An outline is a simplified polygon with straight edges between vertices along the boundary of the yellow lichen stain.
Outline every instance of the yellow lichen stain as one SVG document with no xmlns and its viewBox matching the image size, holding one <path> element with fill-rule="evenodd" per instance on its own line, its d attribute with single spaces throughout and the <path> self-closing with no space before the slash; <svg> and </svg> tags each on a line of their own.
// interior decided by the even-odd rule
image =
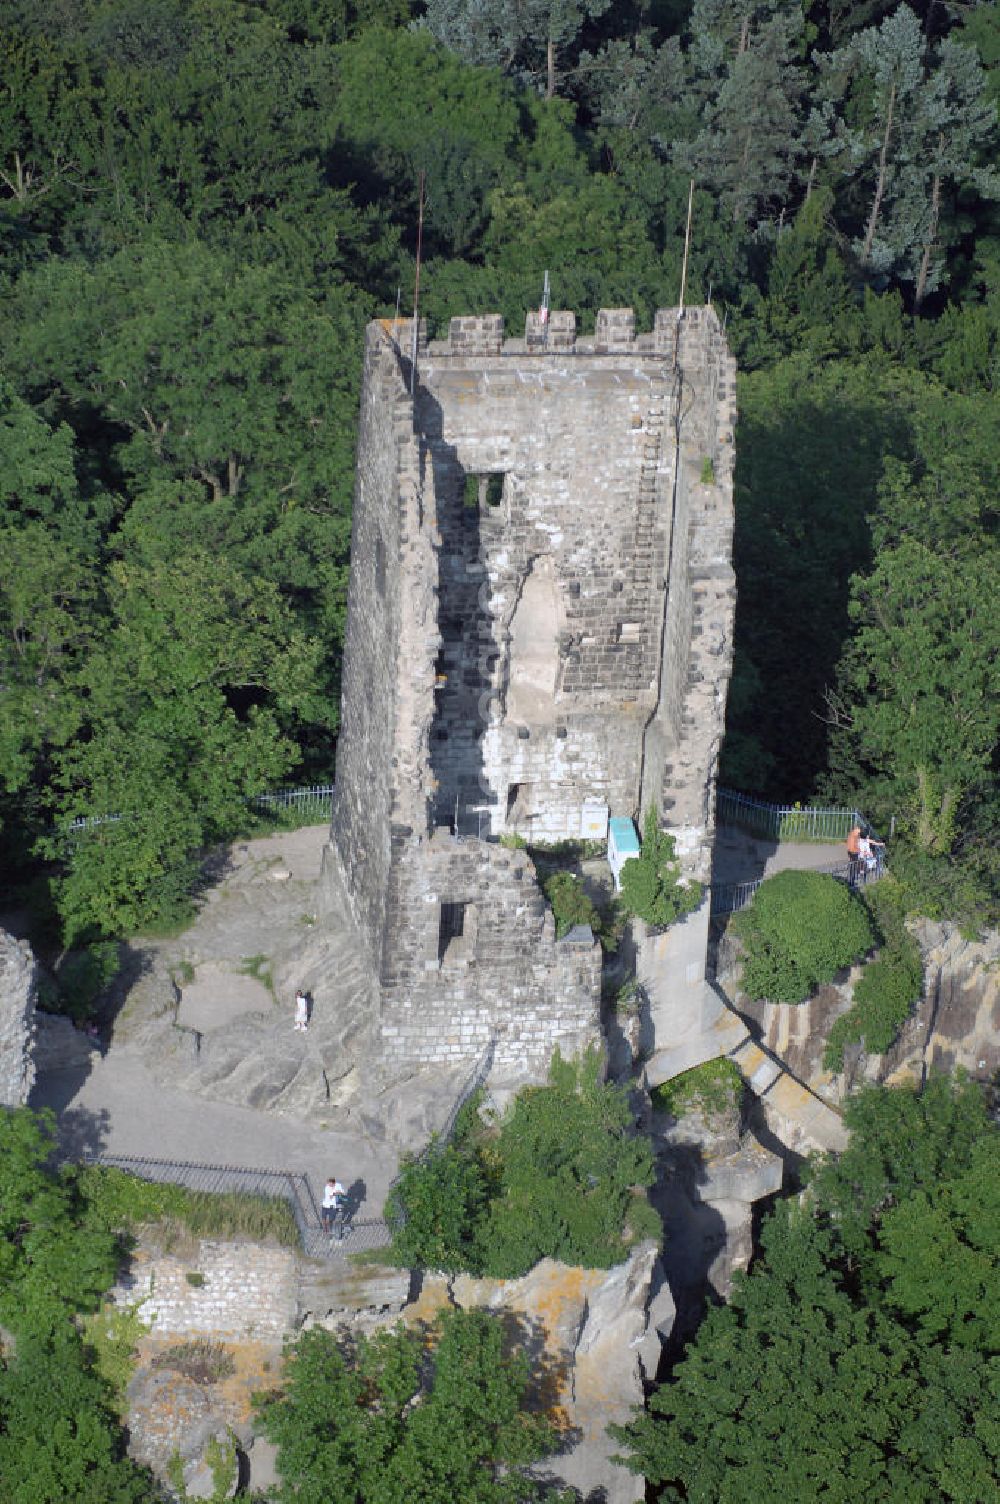
<svg viewBox="0 0 1000 1504">
<path fill-rule="evenodd" d="M 432 1323 L 442 1311 L 452 1307 L 448 1281 L 444 1276 L 425 1275 L 416 1301 L 404 1308 L 402 1318 L 408 1327 Z"/>
<path fill-rule="evenodd" d="M 236 1427 L 252 1422 L 253 1412 L 252 1395 L 280 1386 L 285 1359 L 285 1350 L 281 1343 L 256 1341 L 234 1341 L 224 1336 L 214 1338 L 210 1332 L 190 1337 L 175 1333 L 158 1336 L 154 1333 L 146 1334 L 138 1345 L 136 1371 L 152 1367 L 154 1359 L 168 1349 L 182 1347 L 188 1342 L 211 1341 L 231 1359 L 234 1372 L 211 1382 L 199 1383 L 207 1398 L 225 1417 L 227 1422 Z"/>
</svg>

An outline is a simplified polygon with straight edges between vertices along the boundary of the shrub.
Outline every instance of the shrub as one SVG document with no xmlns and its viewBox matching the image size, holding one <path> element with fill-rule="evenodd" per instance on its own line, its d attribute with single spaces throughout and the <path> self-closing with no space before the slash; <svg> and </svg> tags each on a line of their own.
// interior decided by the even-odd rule
<svg viewBox="0 0 1000 1504">
<path fill-rule="evenodd" d="M 403 1264 L 455 1272 L 475 1268 L 477 1260 L 473 1247 L 473 1232 L 487 1202 L 487 1184 L 478 1156 L 455 1144 L 434 1146 L 422 1159 L 405 1159 L 386 1206 L 386 1216 L 393 1233 L 393 1256 Z"/>
<path fill-rule="evenodd" d="M 220 1344 L 204 1338 L 176 1344 L 152 1356 L 150 1367 L 155 1368 L 168 1368 L 202 1384 L 214 1383 L 235 1373 L 235 1363 L 231 1354 Z"/>
<path fill-rule="evenodd" d="M 152 1329 L 140 1318 L 141 1302 L 124 1309 L 106 1301 L 97 1312 L 82 1319 L 81 1325 L 88 1361 L 110 1388 L 118 1415 L 124 1420 L 128 1412 L 127 1387 L 134 1371 L 139 1341 Z"/>
<path fill-rule="evenodd" d="M 271 1238 L 287 1247 L 298 1246 L 298 1230 L 289 1204 L 281 1198 L 233 1192 L 215 1193 L 190 1191 L 178 1185 L 148 1182 L 114 1167 L 89 1166 L 80 1172 L 80 1190 L 87 1205 L 86 1220 L 89 1225 L 115 1232 L 128 1231 L 142 1223 L 178 1224 L 194 1235 L 243 1236 L 261 1240 Z"/>
<path fill-rule="evenodd" d="M 501 1124 L 495 1150 L 499 1187 L 476 1234 L 482 1272 L 502 1278 L 518 1277 L 545 1256 L 591 1267 L 609 1267 L 623 1259 L 635 1241 L 662 1235 L 659 1220 L 637 1189 L 652 1184 L 653 1166 L 650 1142 L 634 1135 L 626 1094 L 620 1087 L 599 1081 L 599 1058 L 594 1052 L 574 1063 L 554 1057 L 548 1086 L 523 1090 Z"/>
<path fill-rule="evenodd" d="M 741 1101 L 744 1085 L 742 1076 L 736 1063 L 724 1056 L 704 1063 L 685 1072 L 653 1089 L 651 1095 L 654 1107 L 677 1118 L 689 1111 L 699 1111 L 709 1114 L 720 1114 L 729 1110 L 733 1103 Z"/>
<path fill-rule="evenodd" d="M 118 972 L 119 966 L 118 944 L 112 941 L 102 941 L 84 947 L 67 955 L 58 968 L 54 984 L 43 989 L 42 1001 L 45 1011 L 63 1014 L 79 1024 L 85 1023 L 94 1014 L 96 1001 Z"/>
<path fill-rule="evenodd" d="M 646 812 L 640 856 L 625 862 L 621 874 L 621 902 L 626 911 L 641 918 L 654 927 L 665 927 L 678 918 L 697 909 L 703 896 L 701 884 L 682 881 L 680 865 L 676 858 L 674 838 L 659 829 L 657 810 L 652 806 Z"/>
<path fill-rule="evenodd" d="M 750 906 L 734 919 L 734 928 L 745 946 L 742 987 L 749 997 L 784 1003 L 803 1002 L 816 987 L 832 980 L 838 970 L 857 960 L 872 946 L 876 934 L 867 908 L 846 885 L 827 875 L 802 871 L 784 871 L 762 882 Z"/>
<path fill-rule="evenodd" d="M 556 938 L 561 938 L 577 925 L 585 925 L 595 932 L 600 926 L 600 918 L 594 905 L 585 892 L 580 879 L 568 871 L 556 871 L 543 882 L 543 891 L 552 908 L 556 924 Z"/>
<path fill-rule="evenodd" d="M 923 965 L 919 946 L 903 925 L 903 893 L 886 881 L 873 890 L 871 902 L 884 945 L 877 957 L 866 966 L 853 991 L 853 1007 L 833 1023 L 824 1048 L 823 1063 L 828 1070 L 842 1071 L 844 1050 L 848 1043 L 862 1042 L 868 1052 L 880 1054 L 888 1050 L 923 990 Z"/>
<path fill-rule="evenodd" d="M 498 1124 L 484 1125 L 473 1110 L 465 1112 L 451 1144 L 404 1166 L 387 1209 L 394 1230 L 393 1257 L 406 1264 L 510 1278 L 523 1274 L 545 1256 L 595 1267 L 609 1267 L 624 1258 L 636 1241 L 661 1235 L 659 1220 L 642 1193 L 653 1177 L 651 1146 L 646 1139 L 635 1136 L 625 1090 L 601 1081 L 599 1057 L 593 1052 L 577 1063 L 553 1059 L 548 1086 L 524 1090 Z"/>
</svg>

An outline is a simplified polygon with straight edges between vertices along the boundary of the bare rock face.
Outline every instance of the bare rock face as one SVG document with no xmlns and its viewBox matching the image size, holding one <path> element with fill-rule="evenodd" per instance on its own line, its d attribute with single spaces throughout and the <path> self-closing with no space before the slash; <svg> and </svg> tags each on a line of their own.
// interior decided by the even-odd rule
<svg viewBox="0 0 1000 1504">
<path fill-rule="evenodd" d="M 666 1236 L 663 1259 L 684 1330 L 693 1324 L 701 1310 L 706 1289 L 722 1300 L 729 1297 L 734 1271 L 747 1268 L 753 1253 L 752 1228 L 754 1204 L 782 1188 L 783 1162 L 742 1128 L 739 1106 L 734 1097 L 725 1109 L 715 1112 L 698 1109 L 687 1111 L 677 1118 L 654 1112 L 650 1128 L 656 1150 L 658 1181 L 650 1196 L 665 1225 Z"/>
<path fill-rule="evenodd" d="M 799 1004 L 784 1004 L 740 999 L 740 1009 L 743 1014 L 758 1024 L 762 1047 L 779 1059 L 791 1075 L 822 1095 L 836 1099 L 841 1095 L 833 1088 L 831 1074 L 823 1069 L 822 1058 L 825 1044 L 834 1021 L 852 1006 L 852 987 L 861 975 L 862 967 L 853 967 L 845 981 L 822 986 L 814 996 Z"/>
<path fill-rule="evenodd" d="M 87 1071 L 98 1048 L 84 1033 L 77 1029 L 68 1017 L 38 1013 L 36 1018 L 32 1056 L 34 1071 L 40 1074 L 66 1070 Z"/>
<path fill-rule="evenodd" d="M 419 1299 L 404 1311 L 404 1319 L 425 1320 L 447 1305 L 501 1312 L 520 1327 L 520 1338 L 532 1351 L 536 1403 L 564 1418 L 564 1449 L 541 1466 L 545 1475 L 578 1488 L 585 1498 L 595 1493 L 608 1504 L 635 1504 L 644 1497 L 643 1480 L 610 1461 L 616 1447 L 605 1432 L 609 1423 L 625 1423 L 643 1399 L 643 1381 L 654 1378 L 662 1347 L 673 1327 L 674 1305 L 654 1243 L 640 1244 L 628 1261 L 607 1271 L 576 1268 L 546 1258 L 521 1279 L 506 1281 L 465 1276 L 426 1278 Z"/>
<path fill-rule="evenodd" d="M 1000 1069 L 1000 931 L 989 930 L 981 940 L 965 940 L 955 924 L 922 921 L 915 931 L 924 959 L 924 995 L 893 1047 L 882 1057 L 872 1057 L 863 1063 L 867 1079 L 891 1083 L 907 1078 L 920 1079 L 925 1070 L 952 1070 L 958 1066 L 976 1077 L 989 1078 Z"/>
<path fill-rule="evenodd" d="M 35 1071 L 31 1050 L 37 990 L 37 967 L 28 941 L 16 939 L 5 931 L 0 931 L 0 1104 L 15 1107 L 25 1105 L 33 1083 Z"/>
</svg>

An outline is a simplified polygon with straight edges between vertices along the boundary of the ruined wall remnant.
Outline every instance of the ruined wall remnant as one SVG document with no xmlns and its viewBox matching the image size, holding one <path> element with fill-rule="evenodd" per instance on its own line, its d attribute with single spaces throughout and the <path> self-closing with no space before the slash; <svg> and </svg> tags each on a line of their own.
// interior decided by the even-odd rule
<svg viewBox="0 0 1000 1504">
<path fill-rule="evenodd" d="M 652 334 L 635 336 L 632 310 L 603 310 L 593 340 L 577 339 L 572 313 L 552 313 L 547 332 L 531 314 L 524 340 L 504 340 L 500 316 L 453 319 L 448 340 L 427 344 L 421 327 L 417 377 L 410 392 L 412 326 L 373 323 L 366 337 L 343 700 L 330 853 L 379 982 L 382 1058 L 408 1063 L 461 1062 L 494 1043 L 498 1063 L 537 1074 L 556 1044 L 574 1050 L 597 1029 L 600 953 L 586 932 L 557 941 L 529 859 L 499 843 L 506 834 L 541 842 L 581 836 L 584 803 L 603 800 L 612 815 L 636 815 L 655 802 L 692 878 L 708 878 L 714 817 L 714 779 L 730 666 L 734 590 L 731 565 L 734 366 L 713 311 L 660 310 Z"/>
<path fill-rule="evenodd" d="M 18 1107 L 26 1104 L 34 1079 L 34 1068 L 31 1051 L 37 989 L 37 968 L 29 943 L 0 930 L 0 1106 Z"/>
</svg>

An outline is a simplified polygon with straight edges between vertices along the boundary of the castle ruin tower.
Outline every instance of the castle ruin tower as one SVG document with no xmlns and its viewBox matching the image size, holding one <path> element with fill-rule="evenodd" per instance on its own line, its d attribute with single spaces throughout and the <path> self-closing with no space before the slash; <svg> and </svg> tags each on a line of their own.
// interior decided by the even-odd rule
<svg viewBox="0 0 1000 1504">
<path fill-rule="evenodd" d="M 411 396 L 412 325 L 374 322 L 366 336 L 339 749 L 329 865 L 379 982 L 376 1052 L 388 1068 L 473 1062 L 491 1045 L 499 1076 L 542 1077 L 554 1045 L 571 1054 L 599 1032 L 600 953 L 587 928 L 558 940 L 527 853 L 510 842 L 581 839 L 611 816 L 634 816 L 655 803 L 691 877 L 707 881 L 710 871 L 716 767 L 730 670 L 734 589 L 731 562 L 735 368 L 713 310 L 659 310 L 652 334 L 636 335 L 631 309 L 601 310 L 593 339 L 577 338 L 573 313 L 529 314 L 524 340 L 505 340 L 500 316 L 453 318 L 447 340 L 428 344 L 420 326 L 416 378 Z M 703 988 L 707 903 L 685 926 L 684 984 Z"/>
</svg>

